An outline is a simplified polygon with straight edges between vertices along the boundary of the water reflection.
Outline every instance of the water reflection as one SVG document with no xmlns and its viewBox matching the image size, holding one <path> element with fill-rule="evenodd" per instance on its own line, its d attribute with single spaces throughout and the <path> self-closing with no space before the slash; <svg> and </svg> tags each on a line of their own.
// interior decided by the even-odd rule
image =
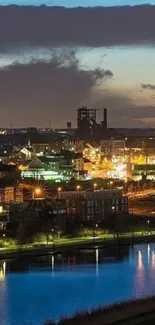
<svg viewBox="0 0 155 325">
<path fill-rule="evenodd" d="M 143 255 L 141 251 L 138 251 L 138 257 L 137 266 L 137 270 L 135 280 L 135 293 L 137 298 L 142 295 L 143 295 L 143 293 L 145 286 L 145 273 L 143 261 Z"/>
<path fill-rule="evenodd" d="M 152 270 L 154 270 L 155 268 L 155 252 L 153 250 L 152 252 L 151 265 Z"/>
<path fill-rule="evenodd" d="M 1 263 L 0 264 L 0 281 L 4 280 L 6 275 L 6 261 L 5 261 Z"/>
<path fill-rule="evenodd" d="M 53 319 L 58 320 L 61 315 L 70 315 L 77 311 L 94 308 L 100 305 L 105 305 L 112 304 L 113 302 L 131 299 L 154 293 L 155 285 L 155 244 L 137 245 L 131 248 L 127 246 L 122 248 L 114 247 L 103 249 L 96 248 L 92 250 L 70 251 L 63 254 L 43 256 L 38 258 L 24 259 L 18 259 L 10 261 L 4 261 L 0 263 L 0 313 L 3 314 L 3 321 L 0 325 L 16 325 L 25 324 L 42 325 L 48 319 Z M 8 322 L 8 314 L 12 316 Z M 7 312 L 9 307 L 9 313 Z"/>
<path fill-rule="evenodd" d="M 149 243 L 147 247 L 148 257 L 148 263 L 150 263 L 150 245 Z"/>
<path fill-rule="evenodd" d="M 96 274 L 98 277 L 99 273 L 99 250 L 97 247 L 95 250 L 96 264 Z"/>
<path fill-rule="evenodd" d="M 143 265 L 142 254 L 140 250 L 138 253 L 138 271 L 139 271 L 143 270 L 144 266 Z"/>
<path fill-rule="evenodd" d="M 6 278 L 6 261 L 0 261 L 0 324 L 3 325 L 9 324 L 8 319 L 9 315 L 8 311 L 7 296 Z"/>
<path fill-rule="evenodd" d="M 53 274 L 56 272 L 66 271 L 71 272 L 78 268 L 76 267 L 83 269 L 83 267 L 91 265 L 94 267 L 95 263 L 95 272 L 98 273 L 99 271 L 99 265 L 105 263 L 111 264 L 117 262 L 121 262 L 129 258 L 129 253 L 130 247 L 125 247 L 120 250 L 116 247 L 112 247 L 108 249 L 101 249 L 97 248 L 93 250 L 89 250 L 75 251 L 76 252 L 69 251 L 63 254 L 59 254 L 55 256 L 50 254 L 47 256 L 42 256 L 38 258 L 34 258 L 28 259 L 28 258 L 12 260 L 13 261 L 7 261 L 7 273 L 28 273 L 32 272 L 36 270 L 44 272 L 52 270 Z M 94 257 L 95 254 L 95 259 Z"/>
</svg>

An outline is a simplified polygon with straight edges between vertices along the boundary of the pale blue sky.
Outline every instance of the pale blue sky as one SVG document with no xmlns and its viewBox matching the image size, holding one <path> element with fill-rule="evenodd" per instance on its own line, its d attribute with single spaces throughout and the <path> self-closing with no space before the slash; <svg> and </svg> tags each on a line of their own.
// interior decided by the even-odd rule
<svg viewBox="0 0 155 325">
<path fill-rule="evenodd" d="M 89 6 L 106 6 L 125 5 L 130 5 L 145 4 L 149 3 L 151 4 L 155 4 L 155 0 L 0 0 L 0 4 L 2 5 L 6 5 L 14 3 L 14 4 L 25 5 L 37 5 L 44 4 L 52 6 L 56 5 L 60 5 L 69 7 L 82 6 L 86 7 Z"/>
</svg>

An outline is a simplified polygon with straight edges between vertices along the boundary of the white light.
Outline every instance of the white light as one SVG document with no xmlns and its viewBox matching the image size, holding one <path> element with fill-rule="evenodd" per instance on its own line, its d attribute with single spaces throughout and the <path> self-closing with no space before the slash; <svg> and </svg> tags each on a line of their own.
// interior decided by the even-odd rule
<svg viewBox="0 0 155 325">
<path fill-rule="evenodd" d="M 96 274 L 98 277 L 99 273 L 99 251 L 97 248 L 95 252 L 96 254 L 95 253 L 96 257 Z"/>
<path fill-rule="evenodd" d="M 148 264 L 150 261 L 150 245 L 148 245 L 147 249 L 148 247 Z"/>
</svg>

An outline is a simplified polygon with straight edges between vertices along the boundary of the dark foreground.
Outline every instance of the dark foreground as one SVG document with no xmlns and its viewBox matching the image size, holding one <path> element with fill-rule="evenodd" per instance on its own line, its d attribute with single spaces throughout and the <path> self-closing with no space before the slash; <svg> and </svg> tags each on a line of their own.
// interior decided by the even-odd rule
<svg viewBox="0 0 155 325">
<path fill-rule="evenodd" d="M 126 303 L 115 304 L 115 305 L 108 307 L 101 307 L 95 310 L 92 310 L 92 312 L 88 312 L 75 315 L 73 318 L 63 319 L 58 322 L 59 323 L 51 322 L 45 323 L 45 325 L 106 325 L 111 324 L 120 325 L 118 324 L 125 325 L 132 325 L 136 324 L 143 325 L 155 325 L 155 297 L 145 299 L 137 300 Z"/>
</svg>

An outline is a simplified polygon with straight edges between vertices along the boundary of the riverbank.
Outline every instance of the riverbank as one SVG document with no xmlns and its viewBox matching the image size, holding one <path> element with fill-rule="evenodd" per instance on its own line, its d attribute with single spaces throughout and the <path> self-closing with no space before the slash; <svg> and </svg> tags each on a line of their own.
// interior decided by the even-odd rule
<svg viewBox="0 0 155 325">
<path fill-rule="evenodd" d="M 37 245 L 25 246 L 16 248 L 8 249 L 1 249 L 0 252 L 0 259 L 4 259 L 34 256 L 38 256 L 63 253 L 63 252 L 68 251 L 83 249 L 104 248 L 111 246 L 115 246 L 119 247 L 123 246 L 130 245 L 145 243 L 155 242 L 155 233 L 153 234 L 145 235 L 141 235 L 135 234 L 134 236 L 130 234 L 130 236 L 124 235 L 118 237 L 105 238 L 82 239 L 78 238 L 56 242 L 52 243 L 54 244 L 44 245 Z"/>
<path fill-rule="evenodd" d="M 111 306 L 107 307 L 100 307 L 90 312 L 80 313 L 71 318 L 63 319 L 56 323 L 51 321 L 43 325 L 95 325 L 93 324 L 100 325 L 126 325 L 147 324 L 147 325 L 155 323 L 155 297 L 150 297 L 152 298 L 147 298 L 139 300 L 136 300 L 124 303 L 115 304 Z"/>
</svg>

